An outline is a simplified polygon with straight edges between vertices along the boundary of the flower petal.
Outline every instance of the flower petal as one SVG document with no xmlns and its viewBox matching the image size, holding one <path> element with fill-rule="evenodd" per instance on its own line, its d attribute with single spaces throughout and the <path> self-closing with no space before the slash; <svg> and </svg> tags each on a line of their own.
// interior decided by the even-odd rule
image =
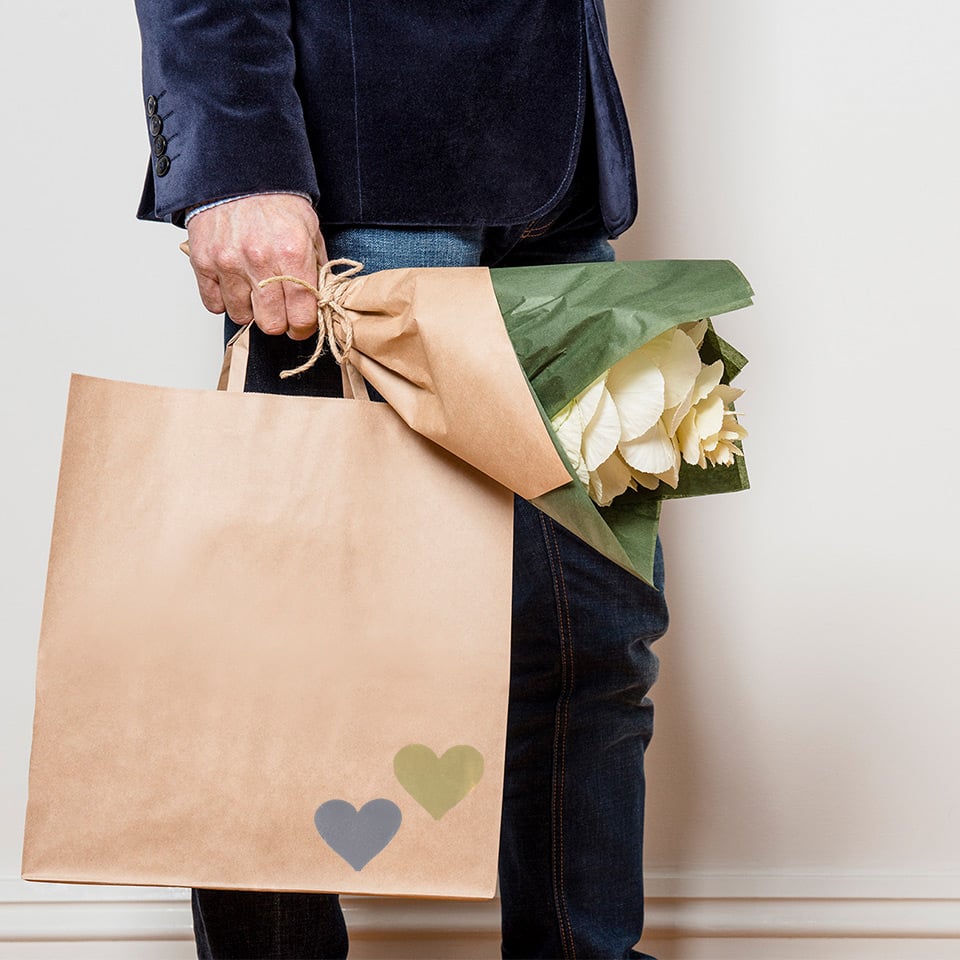
<svg viewBox="0 0 960 960">
<path fill-rule="evenodd" d="M 724 365 L 722 360 L 718 360 L 711 364 L 703 366 L 696 380 L 693 391 L 694 404 L 707 397 L 720 386 L 720 381 L 724 372 Z"/>
<path fill-rule="evenodd" d="M 676 328 L 671 328 L 644 344 L 642 348 L 645 356 L 659 367 L 661 366 L 669 351 L 673 338 L 676 333 Z"/>
<path fill-rule="evenodd" d="M 681 330 L 675 329 L 667 351 L 659 365 L 664 378 L 664 408 L 674 407 L 683 402 L 692 389 L 700 372 L 702 365 L 698 351 L 691 338 Z"/>
<path fill-rule="evenodd" d="M 620 443 L 619 449 L 627 463 L 637 471 L 653 474 L 659 474 L 671 469 L 676 465 L 679 451 L 676 441 L 668 435 L 662 421 L 658 421 L 653 428 L 641 437 Z"/>
<path fill-rule="evenodd" d="M 697 416 L 697 429 L 701 439 L 718 433 L 722 427 L 725 412 L 722 400 L 718 395 L 714 394 L 697 404 L 695 408 Z"/>
<path fill-rule="evenodd" d="M 676 489 L 679 481 L 679 463 L 676 463 L 672 468 L 657 475 L 657 478 L 671 487 L 671 488 Z"/>
<path fill-rule="evenodd" d="M 711 463 L 716 466 L 728 466 L 733 465 L 736 456 L 743 456 L 742 452 L 738 448 L 727 442 L 720 442 L 717 446 L 714 451 L 708 454 L 708 458 Z"/>
<path fill-rule="evenodd" d="M 697 427 L 697 414 L 695 409 L 689 412 L 677 429 L 676 436 L 683 459 L 691 465 L 696 465 L 700 459 L 700 437 Z"/>
<path fill-rule="evenodd" d="M 720 380 L 724 372 L 724 366 L 722 360 L 717 360 L 711 365 L 702 365 L 691 390 L 683 401 L 664 416 L 664 420 L 667 427 L 668 434 L 672 435 L 676 433 L 680 423 L 692 407 L 711 394 L 711 392 L 720 387 Z"/>
<path fill-rule="evenodd" d="M 606 374 L 604 374 L 590 385 L 573 400 L 580 407 L 580 415 L 585 426 L 590 421 L 596 411 L 602 396 Z"/>
<path fill-rule="evenodd" d="M 652 474 L 640 472 L 632 469 L 631 474 L 636 483 L 648 490 L 655 491 L 658 487 L 660 482 L 659 477 Z"/>
<path fill-rule="evenodd" d="M 631 470 L 616 451 L 590 475 L 590 484 L 589 491 L 591 498 L 601 506 L 607 506 L 617 496 L 623 493 L 631 483 Z"/>
<path fill-rule="evenodd" d="M 576 411 L 576 403 L 572 401 L 551 419 L 551 425 L 562 447 L 573 464 L 580 459 L 580 449 L 583 426 Z"/>
<path fill-rule="evenodd" d="M 583 456 L 588 470 L 592 471 L 607 460 L 616 449 L 621 433 L 620 420 L 615 403 L 603 384 L 600 385 L 600 399 L 595 412 L 584 430 L 582 444 Z"/>
<path fill-rule="evenodd" d="M 716 388 L 716 392 L 721 398 L 725 406 L 729 406 L 731 404 L 743 394 L 744 390 L 724 384 L 719 384 Z"/>
<path fill-rule="evenodd" d="M 560 411 L 551 420 L 551 425 L 558 440 L 578 478 L 586 485 L 589 480 L 589 474 L 583 461 L 581 449 L 584 425 L 579 406 L 574 400 Z"/>
<path fill-rule="evenodd" d="M 680 324 L 680 329 L 684 331 L 691 339 L 699 350 L 701 346 L 707 330 L 708 324 L 708 319 L 702 319 L 702 320 Z"/>
<path fill-rule="evenodd" d="M 642 348 L 628 355 L 613 366 L 608 373 L 606 387 L 616 405 L 621 424 L 621 439 L 628 440 L 640 436 L 648 431 L 660 417 L 664 408 L 664 377 L 657 366 Z"/>
<path fill-rule="evenodd" d="M 749 435 L 747 431 L 738 421 L 732 413 L 728 412 L 724 415 L 723 426 L 720 432 L 720 436 L 721 440 L 741 440 Z"/>
</svg>

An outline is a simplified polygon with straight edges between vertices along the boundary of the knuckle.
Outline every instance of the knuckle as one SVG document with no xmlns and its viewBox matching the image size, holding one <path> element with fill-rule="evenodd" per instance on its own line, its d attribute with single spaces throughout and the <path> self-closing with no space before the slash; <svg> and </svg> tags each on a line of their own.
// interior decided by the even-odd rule
<svg viewBox="0 0 960 960">
<path fill-rule="evenodd" d="M 259 244 L 256 243 L 247 245 L 244 252 L 247 261 L 253 268 L 261 268 L 265 266 L 270 259 L 267 252 L 266 248 Z"/>
<path fill-rule="evenodd" d="M 305 245 L 294 240 L 288 237 L 285 237 L 277 243 L 277 252 L 281 262 L 285 264 L 299 265 L 304 259 Z"/>
<path fill-rule="evenodd" d="M 201 252 L 191 247 L 191 263 L 197 274 L 206 277 L 215 277 L 217 272 L 215 259 L 205 250 Z"/>
<path fill-rule="evenodd" d="M 227 273 L 238 273 L 242 272 L 243 258 L 238 250 L 233 247 L 227 247 L 223 248 L 218 248 L 214 253 L 214 257 L 216 265 L 220 272 Z"/>
</svg>

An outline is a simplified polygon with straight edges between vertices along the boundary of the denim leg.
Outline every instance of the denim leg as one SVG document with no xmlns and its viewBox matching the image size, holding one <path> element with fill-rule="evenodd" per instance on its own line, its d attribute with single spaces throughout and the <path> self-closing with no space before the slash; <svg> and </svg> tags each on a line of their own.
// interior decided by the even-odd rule
<svg viewBox="0 0 960 960">
<path fill-rule="evenodd" d="M 668 618 L 664 596 L 662 551 L 658 540 L 654 589 L 631 576 L 525 502 L 518 499 L 515 516 L 514 591 L 511 680 L 500 863 L 503 956 L 509 958 L 646 957 L 633 950 L 643 927 L 642 845 L 645 791 L 644 754 L 653 732 L 653 705 L 646 696 L 657 675 L 658 660 L 649 646 L 667 630 Z M 501 255 L 491 263 L 507 266 L 614 260 L 588 176 L 576 180 L 564 205 L 540 223 L 530 225 L 520 234 L 502 234 Z"/>
<path fill-rule="evenodd" d="M 514 594 L 510 700 L 500 861 L 503 956 L 509 958 L 631 957 L 643 924 L 642 843 L 644 797 L 643 756 L 653 732 L 653 707 L 646 695 L 656 678 L 658 662 L 649 645 L 667 630 L 662 558 L 658 545 L 655 590 L 624 572 L 519 498 L 515 513 Z"/>
<path fill-rule="evenodd" d="M 335 895 L 196 889 L 191 893 L 198 960 L 295 960 L 340 960 L 348 955 L 347 931 L 338 899 Z"/>
<path fill-rule="evenodd" d="M 335 226 L 323 230 L 329 259 L 348 258 L 364 263 L 364 273 L 404 267 L 463 267 L 480 265 L 483 231 L 480 227 L 397 227 L 366 226 Z"/>
</svg>

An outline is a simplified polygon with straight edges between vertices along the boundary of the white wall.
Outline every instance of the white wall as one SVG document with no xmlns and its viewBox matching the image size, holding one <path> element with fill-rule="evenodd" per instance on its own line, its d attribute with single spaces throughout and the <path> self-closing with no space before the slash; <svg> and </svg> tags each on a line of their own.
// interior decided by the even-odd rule
<svg viewBox="0 0 960 960">
<path fill-rule="evenodd" d="M 959 334 L 953 262 L 960 252 L 957 113 L 959 13 L 948 3 L 798 0 L 608 0 L 614 51 L 633 121 L 640 171 L 641 218 L 619 245 L 623 257 L 730 257 L 757 288 L 757 307 L 720 320 L 722 331 L 753 360 L 742 378 L 752 492 L 668 506 L 664 523 L 673 627 L 662 643 L 656 736 L 649 763 L 648 853 L 650 946 L 663 960 L 740 958 L 953 957 L 960 938 L 960 783 L 955 695 L 960 675 L 953 484 L 958 468 L 953 392 Z M 4 331 L 1 610 L 7 668 L 0 674 L 4 776 L 0 789 L 0 956 L 187 957 L 189 917 L 179 894 L 32 887 L 17 880 L 31 714 L 34 659 L 68 372 L 207 387 L 217 364 L 219 324 L 196 303 L 177 230 L 132 220 L 146 159 L 133 5 L 49 2 L 35 11 L 5 2 L 0 39 L 4 286 L 0 302 Z M 359 956 L 489 956 L 496 952 L 496 915 L 490 908 L 356 903 Z"/>
<path fill-rule="evenodd" d="M 959 339 L 953 279 L 960 247 L 960 144 L 956 123 L 960 70 L 952 47 L 960 17 L 951 5 L 773 0 L 630 2 L 615 2 L 618 62 L 631 105 L 640 172 L 641 220 L 619 251 L 627 257 L 731 257 L 757 289 L 757 307 L 718 321 L 720 328 L 753 360 L 741 379 L 753 490 L 746 494 L 667 506 L 664 525 L 673 626 L 663 645 L 656 737 L 651 751 L 648 864 L 682 890 L 763 897 L 894 898 L 882 911 L 919 935 L 941 931 L 930 909 L 960 936 L 960 868 L 957 690 L 960 662 L 955 546 L 957 511 L 950 494 L 958 459 L 951 411 Z M 848 924 L 850 934 L 881 920 L 805 905 L 806 925 Z"/>
</svg>

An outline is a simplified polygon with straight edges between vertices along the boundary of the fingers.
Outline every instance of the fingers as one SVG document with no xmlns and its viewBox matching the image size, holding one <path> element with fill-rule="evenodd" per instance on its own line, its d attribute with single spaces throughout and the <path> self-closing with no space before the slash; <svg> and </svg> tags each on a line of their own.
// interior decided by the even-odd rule
<svg viewBox="0 0 960 960">
<path fill-rule="evenodd" d="M 223 313 L 226 309 L 221 293 L 219 282 L 216 277 L 201 273 L 197 268 L 196 264 L 193 264 L 201 299 L 205 308 L 212 313 L 217 314 Z"/>
<path fill-rule="evenodd" d="M 262 287 L 258 284 L 254 286 L 251 292 L 252 308 L 258 326 L 266 333 L 273 335 L 279 335 L 288 332 L 289 327 L 281 283 L 277 282 L 268 284 Z M 278 275 L 278 271 L 265 271 L 263 278 Z"/>
<path fill-rule="evenodd" d="M 318 323 L 316 299 L 311 291 L 293 283 L 285 282 L 274 286 L 282 292 L 288 327 L 287 334 L 294 340 L 305 340 L 316 331 Z M 290 274 L 305 280 L 316 288 L 318 280 L 317 260 L 311 257 L 308 261 L 305 261 L 297 272 Z"/>
<path fill-rule="evenodd" d="M 317 302 L 314 294 L 308 289 L 292 282 L 284 281 L 262 285 L 258 282 L 251 291 L 253 311 L 258 323 L 265 332 L 273 334 L 287 333 L 292 339 L 303 340 L 315 333 L 317 328 Z M 305 255 L 303 250 L 282 252 L 272 267 L 266 262 L 258 269 L 263 278 L 282 275 L 296 277 L 315 287 L 318 280 L 318 270 L 314 247 L 310 246 Z M 302 258 L 291 267 L 289 263 L 298 253 Z"/>
<path fill-rule="evenodd" d="M 252 304 L 250 280 L 245 274 L 222 274 L 219 279 L 219 287 L 226 312 L 233 321 L 238 324 L 246 324 L 254 320 L 254 310 Z M 273 326 L 277 326 L 275 319 Z"/>
<path fill-rule="evenodd" d="M 188 228 L 190 257 L 196 276 L 201 299 L 207 309 L 215 313 L 227 312 L 236 323 L 255 321 L 264 332 L 273 335 L 285 333 L 297 340 L 308 338 L 317 328 L 317 309 L 315 297 L 308 290 L 289 282 L 259 285 L 260 280 L 279 275 L 295 276 L 316 286 L 318 257 L 326 255 L 315 212 L 309 202 L 298 196 L 269 194 L 238 199 L 204 211 L 191 218 Z"/>
</svg>

